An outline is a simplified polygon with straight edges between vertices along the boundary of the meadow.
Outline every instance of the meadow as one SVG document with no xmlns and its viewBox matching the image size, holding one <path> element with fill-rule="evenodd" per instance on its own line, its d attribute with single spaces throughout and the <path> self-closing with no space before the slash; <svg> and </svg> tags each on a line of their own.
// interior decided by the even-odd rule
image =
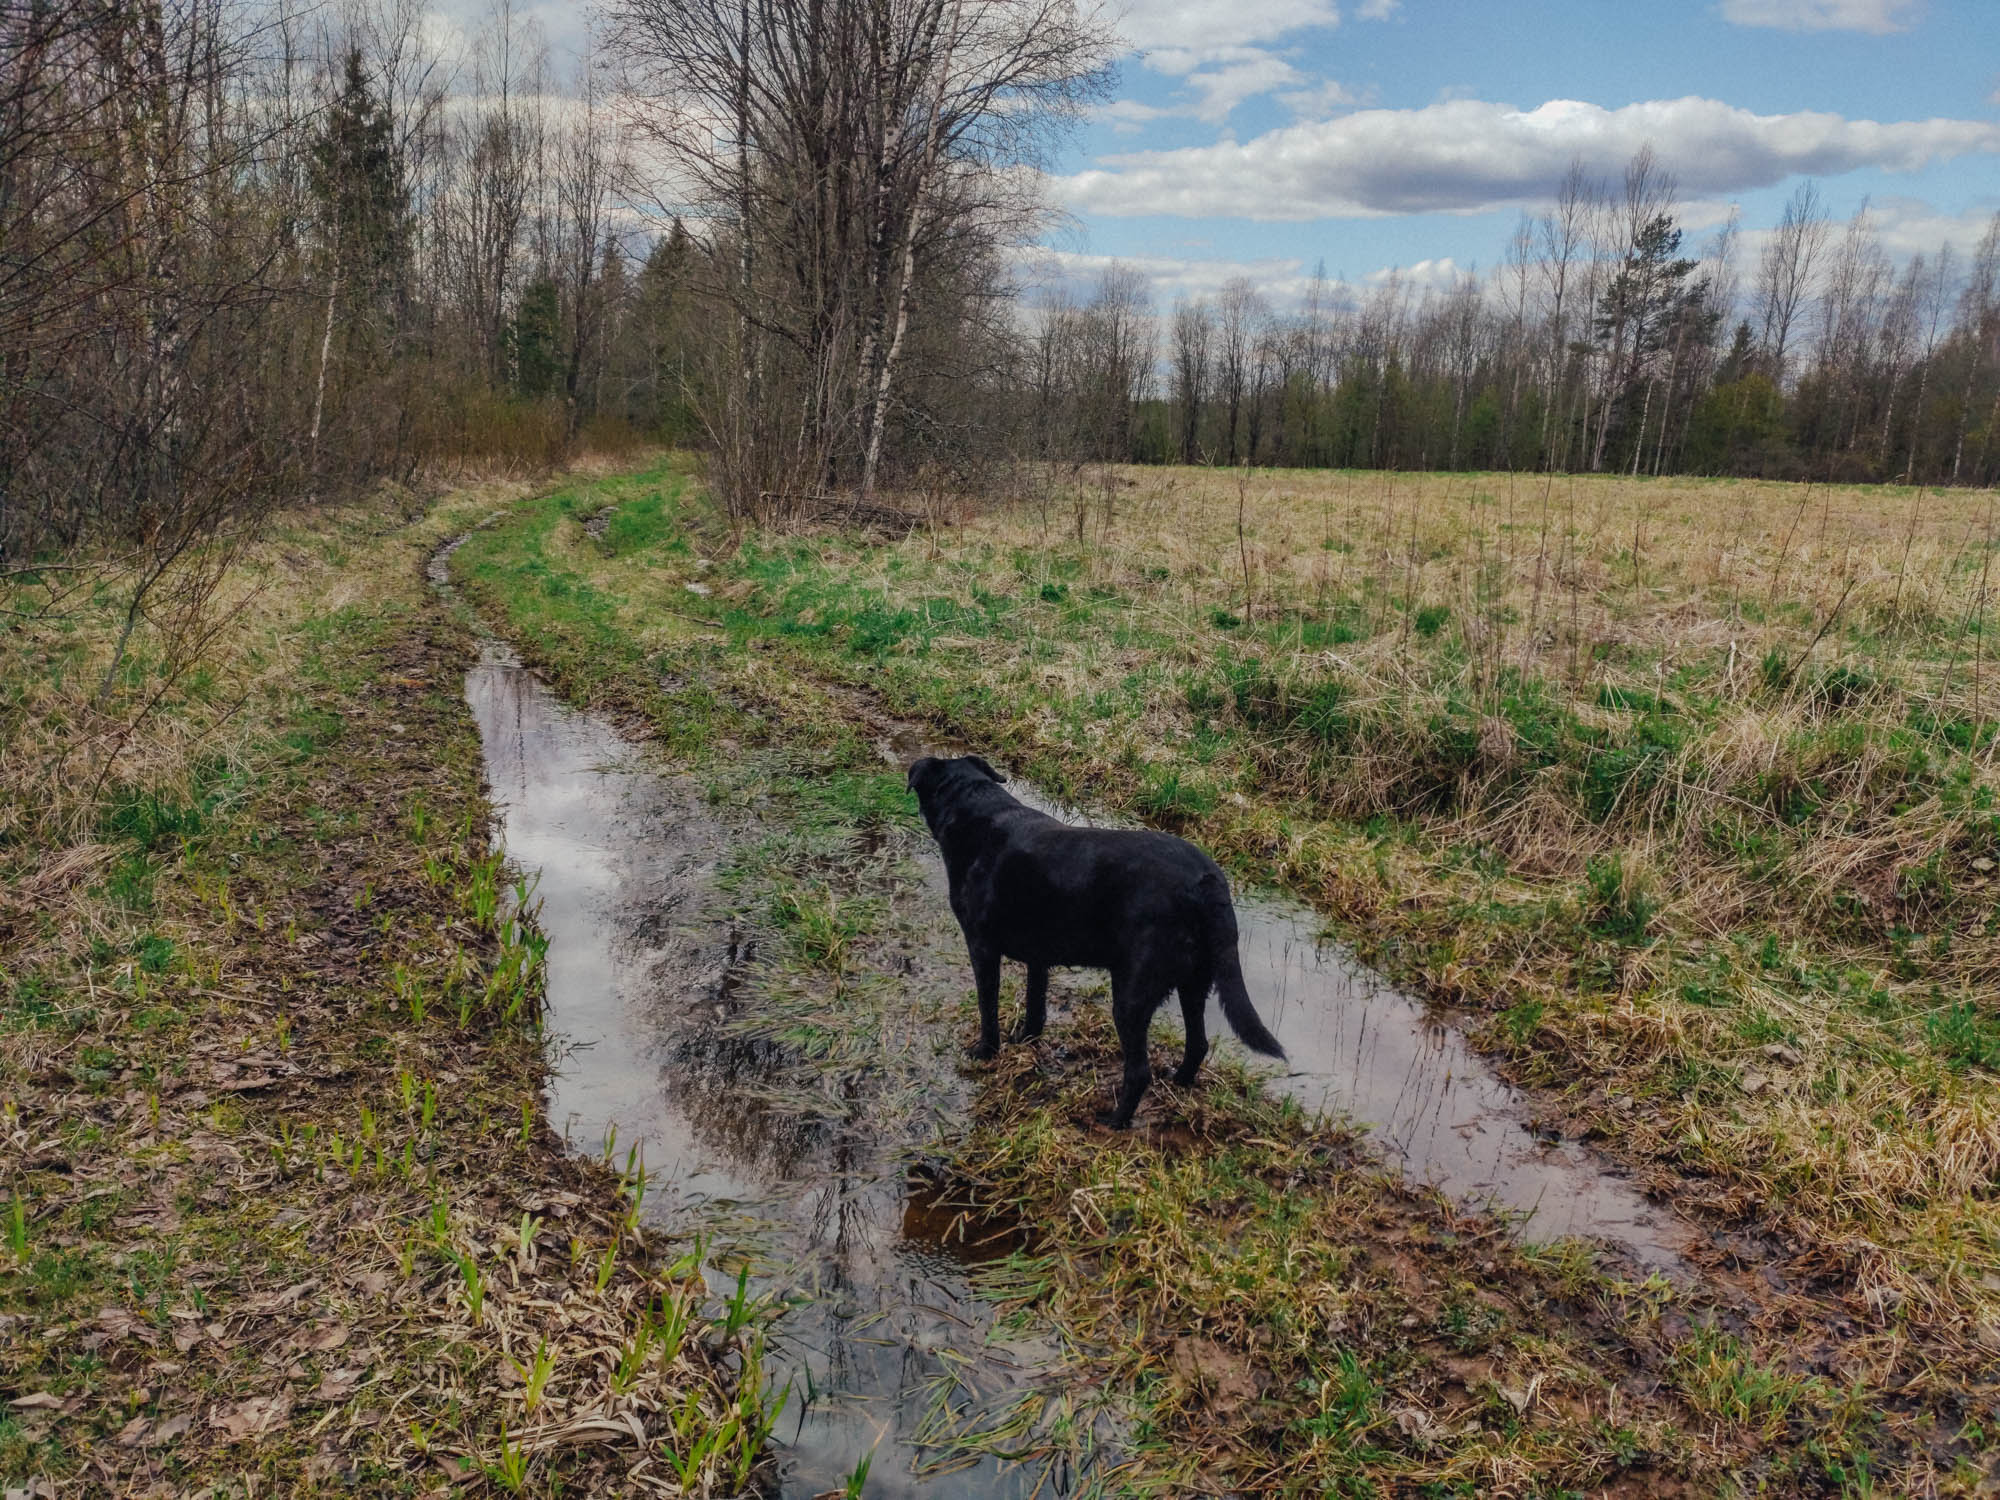
<svg viewBox="0 0 2000 1500">
<path fill-rule="evenodd" d="M 468 557 L 467 586 L 565 693 L 647 722 L 675 752 L 854 731 L 852 697 L 965 739 L 1060 796 L 1187 833 L 1245 877 L 1304 895 L 1363 957 L 1457 1016 L 1572 1136 L 1591 1142 L 1696 1224 L 1713 1284 L 1750 1290 L 1737 1362 L 1818 1390 L 1761 1437 L 1821 1451 L 1789 1474 L 1865 1494 L 1878 1470 L 1943 1483 L 1966 1448 L 1984 1449 L 2000 1320 L 1994 977 L 1994 669 L 1989 646 L 1993 494 L 1724 482 L 1164 469 L 1077 470 L 1000 502 L 940 503 L 909 533 L 756 533 L 724 520 L 681 464 L 644 474 L 575 486 L 520 508 Z M 992 1130 L 956 1152 L 968 1174 L 1056 1221 L 1077 1176 L 1111 1169 L 1065 1145 L 1056 1103 L 1022 1113 L 996 1098 Z M 1139 1246 L 1077 1232 L 1099 1273 L 1158 1286 Z"/>
<path fill-rule="evenodd" d="M 878 738 L 891 717 L 960 738 L 1056 795 L 1198 839 L 1244 881 L 1286 888 L 1316 906 L 1332 935 L 1465 1028 L 1561 1134 L 1585 1141 L 1695 1225 L 1692 1282 L 1650 1277 L 1588 1240 L 1530 1244 L 1382 1169 L 1359 1123 L 1310 1120 L 1225 1060 L 1197 1090 L 1159 1089 L 1128 1136 L 1092 1130 L 1113 1042 L 1085 975 L 1063 988 L 1050 1040 L 974 1072 L 971 1117 L 928 1148 L 951 1202 L 1033 1241 L 977 1273 L 1004 1324 L 1053 1329 L 1083 1388 L 1120 1403 L 1123 1457 L 1103 1491 L 1449 1495 L 1977 1493 L 1990 1478 L 2000 1337 L 2000 1014 L 1993 1003 L 1995 670 L 1989 655 L 1993 494 L 1718 482 L 1167 469 L 1073 469 L 979 501 L 932 495 L 914 527 L 749 529 L 710 500 L 694 459 L 674 454 L 645 468 L 290 517 L 240 559 L 198 660 L 145 633 L 101 694 L 121 626 L 113 596 L 18 626 L 4 677 L 1 1059 L 11 1141 L 0 1281 L 27 1337 L 7 1344 L 0 1463 L 9 1480 L 107 1467 L 119 1484 L 450 1482 L 545 1493 L 637 1462 L 664 1493 L 724 1493 L 765 1467 L 780 1393 L 758 1373 L 767 1309 L 717 1303 L 687 1246 L 641 1231 L 630 1177 L 565 1153 L 542 1116 L 536 930 L 507 916 L 510 873 L 487 853 L 475 733 L 458 688 L 475 625 L 505 635 L 565 698 L 604 710 L 771 835 L 734 855 L 732 881 L 773 957 L 743 991 L 774 1045 L 829 1078 L 877 1063 L 856 1004 L 898 1029 L 895 953 L 941 915 L 906 861 L 925 836 Z M 1069 1415 L 1027 1406 L 993 1428 L 939 1432 L 939 1453 L 1063 1456 Z M 453 606 L 421 582 L 437 544 L 463 533 Z M 585 1441 L 601 1419 L 645 1428 L 637 1450 Z M 925 992 L 970 1030 L 970 979 L 957 999 Z"/>
</svg>

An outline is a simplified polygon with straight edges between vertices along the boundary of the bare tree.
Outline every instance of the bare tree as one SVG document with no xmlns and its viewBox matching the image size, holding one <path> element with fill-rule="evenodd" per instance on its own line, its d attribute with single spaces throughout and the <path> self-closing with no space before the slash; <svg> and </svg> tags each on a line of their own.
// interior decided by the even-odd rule
<svg viewBox="0 0 2000 1500">
<path fill-rule="evenodd" d="M 1172 326 L 1170 351 L 1173 398 L 1179 417 L 1179 446 L 1182 463 L 1195 463 L 1200 452 L 1199 439 L 1203 408 L 1210 395 L 1212 346 L 1214 342 L 1214 319 L 1206 299 L 1183 299 L 1176 304 Z"/>
<path fill-rule="evenodd" d="M 1574 283 L 1577 264 L 1586 249 L 1601 190 L 1586 173 L 1579 158 L 1572 161 L 1559 186 L 1554 205 L 1536 221 L 1542 279 L 1542 305 L 1545 337 L 1542 451 L 1545 464 L 1552 468 L 1566 466 L 1568 445 L 1566 436 L 1558 449 L 1552 427 L 1562 408 L 1561 391 L 1568 366 L 1574 302 Z"/>
<path fill-rule="evenodd" d="M 1234 464 L 1238 457 L 1238 436 L 1245 401 L 1249 391 L 1252 362 L 1262 323 L 1268 315 L 1267 307 L 1249 279 L 1237 276 L 1224 283 L 1216 304 L 1215 360 L 1218 398 L 1225 411 L 1223 454 L 1226 462 Z"/>
<path fill-rule="evenodd" d="M 1806 180 L 1796 189 L 1761 256 L 1755 295 L 1755 315 L 1761 330 L 1760 347 L 1772 380 L 1782 382 L 1792 333 L 1812 287 L 1814 275 L 1830 228 L 1816 183 Z"/>
<path fill-rule="evenodd" d="M 609 10 L 612 44 L 624 63 L 631 118 L 665 168 L 654 195 L 672 194 L 706 235 L 711 265 L 732 264 L 734 274 L 711 276 L 706 291 L 735 314 L 739 375 L 709 390 L 708 419 L 732 502 L 753 509 L 763 496 L 852 478 L 865 495 L 877 486 L 892 426 L 926 425 L 904 393 L 915 320 L 927 312 L 935 325 L 988 326 L 972 304 L 990 293 L 997 248 L 1036 229 L 1042 215 L 1027 172 L 1108 82 L 1109 31 L 1071 0 L 615 0 Z M 949 353 L 950 341 L 930 342 L 934 359 Z"/>
</svg>

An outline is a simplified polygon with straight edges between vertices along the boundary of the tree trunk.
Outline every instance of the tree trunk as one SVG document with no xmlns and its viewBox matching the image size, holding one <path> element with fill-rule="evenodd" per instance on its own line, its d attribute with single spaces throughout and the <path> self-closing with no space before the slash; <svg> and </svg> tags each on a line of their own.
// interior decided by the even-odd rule
<svg viewBox="0 0 2000 1500">
<path fill-rule="evenodd" d="M 339 224 L 337 218 L 334 227 L 333 262 L 329 277 L 323 333 L 319 354 L 315 396 L 308 446 L 309 476 L 309 498 L 316 495 L 319 475 L 318 454 L 337 301 L 341 279 L 341 240 Z"/>
<path fill-rule="evenodd" d="M 941 141 L 941 120 L 955 46 L 959 35 L 964 0 L 953 0 L 950 31 L 938 62 L 937 84 L 932 97 L 924 149 L 912 187 L 902 243 L 901 272 L 897 293 L 893 335 L 881 359 L 881 368 L 871 400 L 862 485 L 862 499 L 871 501 L 875 494 L 882 444 L 895 370 L 907 330 L 914 278 L 915 246 L 923 216 L 923 196 L 936 169 Z"/>
</svg>

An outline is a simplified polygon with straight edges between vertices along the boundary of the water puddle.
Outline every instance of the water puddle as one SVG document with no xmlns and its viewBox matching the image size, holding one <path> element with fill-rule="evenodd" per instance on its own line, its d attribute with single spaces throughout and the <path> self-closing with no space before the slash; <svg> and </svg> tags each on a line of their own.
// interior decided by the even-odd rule
<svg viewBox="0 0 2000 1500">
<path fill-rule="evenodd" d="M 716 897 L 716 875 L 729 849 L 762 832 L 752 821 L 725 822 L 692 779 L 663 772 L 601 719 L 569 709 L 499 643 L 488 643 L 466 683 L 509 858 L 539 875 L 540 924 L 549 936 L 546 1021 L 555 1062 L 548 1116 L 580 1151 L 606 1149 L 621 1167 L 634 1150 L 647 1169 L 646 1218 L 678 1234 L 706 1234 L 714 1251 L 753 1256 L 758 1286 L 796 1301 L 777 1326 L 777 1368 L 794 1390 L 778 1435 L 786 1444 L 781 1495 L 804 1498 L 838 1489 L 859 1460 L 873 1453 L 868 1495 L 1018 1497 L 1068 1494 L 1073 1476 L 1042 1465 L 982 1461 L 930 1478 L 913 1471 L 912 1457 L 937 1459 L 942 1434 L 984 1420 L 1004 1420 L 1052 1379 L 1053 1350 L 1035 1342 L 995 1340 L 989 1308 L 972 1297 L 966 1268 L 1022 1247 L 1018 1234 L 968 1220 L 906 1156 L 962 1111 L 965 1087 L 955 1071 L 957 1027 L 932 1016 L 909 1016 L 901 1055 L 886 1065 L 925 1080 L 888 1110 L 858 1073 L 833 1074 L 803 1093 L 788 1083 L 784 1048 L 743 1030 L 739 989 L 757 954 Z M 1049 1419 L 1060 1414 L 1060 1393 L 1047 1393 Z M 733 1276 L 717 1271 L 717 1291 L 733 1290 Z"/>
</svg>

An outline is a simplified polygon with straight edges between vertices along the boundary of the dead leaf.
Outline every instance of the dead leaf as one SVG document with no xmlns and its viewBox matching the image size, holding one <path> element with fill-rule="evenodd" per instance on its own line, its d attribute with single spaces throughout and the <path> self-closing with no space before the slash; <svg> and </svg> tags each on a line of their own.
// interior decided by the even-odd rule
<svg viewBox="0 0 2000 1500">
<path fill-rule="evenodd" d="M 63 1404 L 63 1399 L 47 1392 L 39 1392 L 13 1399 L 9 1404 L 12 1409 L 21 1410 L 59 1409 Z"/>
<path fill-rule="evenodd" d="M 310 1399 L 322 1403 L 333 1404 L 346 1400 L 353 1392 L 366 1372 L 359 1368 L 345 1368 L 326 1372 Z"/>
<path fill-rule="evenodd" d="M 245 1313 L 263 1315 L 289 1310 L 305 1297 L 318 1283 L 307 1281 L 279 1291 L 261 1292 L 247 1299 L 242 1309 Z"/>
<path fill-rule="evenodd" d="M 1539 1373 L 1530 1379 L 1525 1388 L 1516 1388 L 1496 1383 L 1496 1390 L 1515 1412 L 1517 1416 L 1525 1416 L 1534 1402 L 1544 1377 Z"/>
<path fill-rule="evenodd" d="M 158 1333 L 149 1321 L 136 1316 L 128 1309 L 117 1307 L 105 1307 L 96 1314 L 95 1322 L 99 1330 L 108 1338 L 115 1339 L 138 1337 L 149 1343 L 157 1343 Z"/>
<path fill-rule="evenodd" d="M 1770 1080 L 1766 1074 L 1756 1070 L 1747 1070 L 1739 1080 L 1739 1087 L 1745 1095 L 1755 1096 L 1769 1086 Z"/>
<path fill-rule="evenodd" d="M 1762 1055 L 1768 1059 L 1786 1066 L 1798 1066 L 1802 1060 L 1801 1054 L 1791 1047 L 1781 1043 L 1772 1043 L 1762 1047 Z"/>
<path fill-rule="evenodd" d="M 339 1323 L 321 1324 L 307 1333 L 298 1342 L 299 1350 L 309 1352 L 322 1352 L 336 1349 L 344 1345 L 352 1334 L 349 1326 Z"/>
<path fill-rule="evenodd" d="M 1437 1441 L 1439 1434 L 1437 1426 L 1429 1413 L 1411 1405 L 1396 1409 L 1393 1416 L 1396 1426 L 1410 1440 L 1420 1448 L 1427 1448 Z"/>
<path fill-rule="evenodd" d="M 210 1414 L 210 1423 L 235 1443 L 264 1435 L 283 1425 L 289 1419 L 292 1403 L 290 1392 L 282 1391 L 274 1395 L 254 1398 L 227 1408 L 219 1408 Z"/>
</svg>

